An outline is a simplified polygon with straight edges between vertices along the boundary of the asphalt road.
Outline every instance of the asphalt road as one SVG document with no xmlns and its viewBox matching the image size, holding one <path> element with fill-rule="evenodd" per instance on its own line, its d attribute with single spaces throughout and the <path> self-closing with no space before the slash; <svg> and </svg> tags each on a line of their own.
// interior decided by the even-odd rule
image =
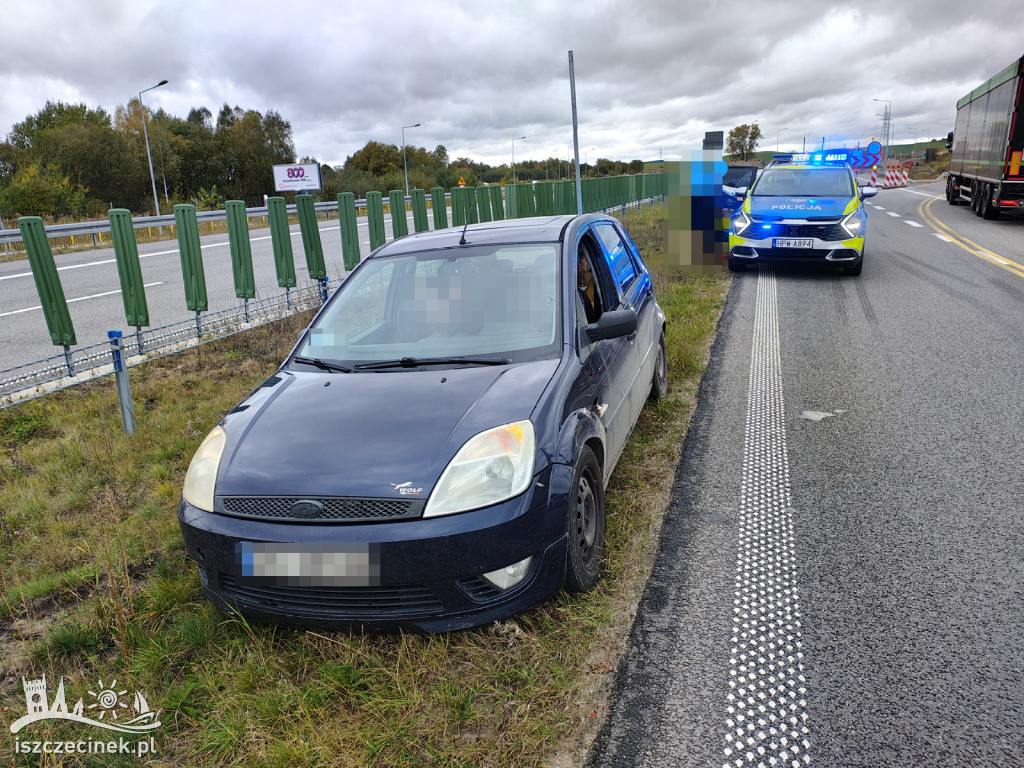
<svg viewBox="0 0 1024 768">
<path fill-rule="evenodd" d="M 1024 410 L 1018 402 L 1024 376 L 1024 219 L 985 221 L 941 198 L 941 184 L 880 191 L 869 211 L 868 257 L 861 278 L 786 268 L 738 274 L 730 293 L 666 518 L 660 550 L 618 677 L 613 706 L 591 756 L 590 767 L 619 766 L 1024 766 L 1024 504 Z"/>
<path fill-rule="evenodd" d="M 54 255 L 79 345 L 107 344 L 107 330 L 133 331 L 126 326 L 113 248 Z M 63 348 L 52 345 L 27 260 L 0 263 L 0 371 L 63 353 Z M 138 245 L 152 329 L 190 319 L 195 315 L 187 309 L 177 241 L 171 240 Z M 202 236 L 201 240 L 210 312 L 241 307 L 242 302 L 235 297 L 228 238 L 226 234 Z M 277 282 L 269 228 L 250 231 L 257 299 L 283 294 Z M 338 219 L 318 222 L 330 287 L 335 285 L 345 274 Z M 298 288 L 310 284 L 298 225 L 291 227 L 293 251 Z M 361 255 L 370 253 L 367 219 L 358 219 Z M 393 239 L 390 215 L 385 215 L 385 229 L 388 240 Z M 411 211 L 408 215 L 408 232 L 415 231 Z"/>
</svg>

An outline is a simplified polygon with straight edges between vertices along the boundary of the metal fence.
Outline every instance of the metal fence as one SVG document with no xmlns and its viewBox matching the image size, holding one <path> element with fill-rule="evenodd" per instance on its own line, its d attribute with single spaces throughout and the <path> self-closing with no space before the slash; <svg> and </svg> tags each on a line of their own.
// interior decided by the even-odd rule
<svg viewBox="0 0 1024 768">
<path fill-rule="evenodd" d="M 197 313 L 195 319 L 155 328 L 138 329 L 134 335 L 124 337 L 120 343 L 121 353 L 129 367 L 174 353 L 304 311 L 318 308 L 324 300 L 320 285 L 287 291 L 265 299 L 248 301 L 239 307 L 212 313 Z M 100 343 L 75 347 L 62 354 L 17 366 L 0 372 L 0 408 L 112 374 L 114 370 L 111 344 Z"/>
</svg>

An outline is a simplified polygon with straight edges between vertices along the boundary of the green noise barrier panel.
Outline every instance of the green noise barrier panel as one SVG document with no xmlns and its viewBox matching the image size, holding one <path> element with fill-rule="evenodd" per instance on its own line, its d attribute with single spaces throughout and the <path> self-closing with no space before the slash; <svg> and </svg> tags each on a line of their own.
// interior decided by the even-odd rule
<svg viewBox="0 0 1024 768">
<path fill-rule="evenodd" d="M 295 197 L 301 234 L 307 267 L 310 279 L 321 281 L 327 279 L 327 274 L 319 228 L 312 196 L 307 194 L 300 194 Z"/>
<path fill-rule="evenodd" d="M 491 208 L 491 201 L 489 191 L 489 186 L 481 185 L 476 188 L 476 203 L 479 218 L 481 222 L 488 222 L 492 221 Z"/>
<path fill-rule="evenodd" d="M 370 240 L 371 251 L 383 245 L 386 241 L 386 237 L 384 223 L 382 194 L 378 191 L 371 191 L 366 193 L 366 201 Z"/>
<path fill-rule="evenodd" d="M 493 218 L 496 222 L 505 219 L 504 203 L 502 191 L 500 184 L 492 185 L 488 188 L 491 199 L 491 206 Z"/>
<path fill-rule="evenodd" d="M 195 206 L 188 204 L 179 204 L 174 206 L 174 212 L 186 301 L 189 310 L 197 312 L 208 312 L 208 299 Z"/>
<path fill-rule="evenodd" d="M 447 206 L 445 189 L 441 187 L 434 187 L 431 191 L 432 209 L 435 229 L 443 229 L 448 227 Z"/>
<path fill-rule="evenodd" d="M 30 266 L 40 299 L 52 343 L 66 348 L 77 343 L 76 337 L 66 301 L 42 219 L 38 217 L 23 217 L 18 219 L 18 226 L 22 234 Z"/>
<path fill-rule="evenodd" d="M 421 232 L 429 230 L 429 222 L 426 204 L 426 194 L 424 190 L 420 189 L 413 189 L 411 192 L 412 206 L 415 232 Z"/>
<path fill-rule="evenodd" d="M 348 271 L 353 270 L 360 260 L 360 251 L 354 193 L 346 192 L 337 195 L 344 268 Z"/>
<path fill-rule="evenodd" d="M 290 230 L 286 205 L 283 197 L 270 197 L 267 202 L 268 213 L 278 286 L 286 289 L 296 287 L 296 276 Z"/>
<path fill-rule="evenodd" d="M 249 299 L 255 298 L 255 283 L 247 215 L 244 201 L 226 201 L 225 208 L 228 230 L 232 269 L 236 298 Z"/>
<path fill-rule="evenodd" d="M 388 195 L 392 226 L 393 240 L 408 235 L 408 225 L 406 212 L 404 191 L 400 190 L 391 190 Z"/>
<path fill-rule="evenodd" d="M 150 325 L 148 307 L 141 270 L 135 234 L 130 211 L 125 209 L 113 209 L 108 212 L 108 220 L 110 224 L 126 322 L 129 326 L 141 327 Z"/>
</svg>

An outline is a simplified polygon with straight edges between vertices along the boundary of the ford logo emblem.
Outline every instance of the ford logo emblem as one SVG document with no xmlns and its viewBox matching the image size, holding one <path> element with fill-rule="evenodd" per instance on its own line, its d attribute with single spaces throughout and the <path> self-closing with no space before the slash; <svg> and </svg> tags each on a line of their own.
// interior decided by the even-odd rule
<svg viewBox="0 0 1024 768">
<path fill-rule="evenodd" d="M 293 503 L 289 510 L 292 517 L 306 519 L 318 518 L 323 512 L 323 506 L 321 502 L 304 500 Z"/>
</svg>

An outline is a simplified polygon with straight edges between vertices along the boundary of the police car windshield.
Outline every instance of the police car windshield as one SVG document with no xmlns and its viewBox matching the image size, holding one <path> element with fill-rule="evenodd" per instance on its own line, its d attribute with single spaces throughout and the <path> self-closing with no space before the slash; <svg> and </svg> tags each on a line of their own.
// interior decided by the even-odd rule
<svg viewBox="0 0 1024 768">
<path fill-rule="evenodd" d="M 847 168 L 815 167 L 800 168 L 783 167 L 765 169 L 752 191 L 752 196 L 821 197 L 852 197 L 855 193 L 851 174 Z"/>
</svg>

